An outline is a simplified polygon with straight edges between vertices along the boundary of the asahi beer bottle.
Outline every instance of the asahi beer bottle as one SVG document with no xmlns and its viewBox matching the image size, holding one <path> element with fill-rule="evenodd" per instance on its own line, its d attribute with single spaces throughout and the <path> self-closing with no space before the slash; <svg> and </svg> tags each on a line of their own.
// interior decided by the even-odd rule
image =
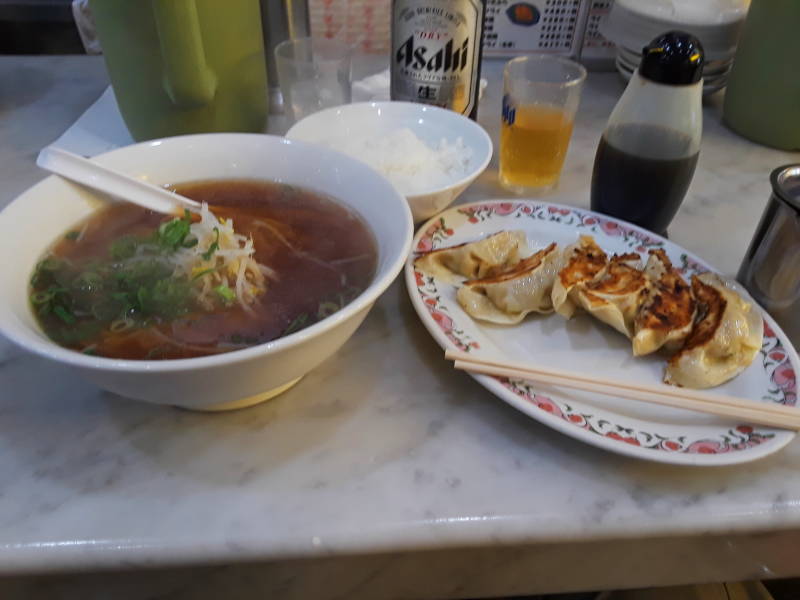
<svg viewBox="0 0 800 600">
<path fill-rule="evenodd" d="M 484 8 L 482 0 L 392 0 L 392 17 L 391 98 L 395 100 L 417 102 L 441 106 L 466 115 L 473 119 L 477 117 Z"/>
</svg>

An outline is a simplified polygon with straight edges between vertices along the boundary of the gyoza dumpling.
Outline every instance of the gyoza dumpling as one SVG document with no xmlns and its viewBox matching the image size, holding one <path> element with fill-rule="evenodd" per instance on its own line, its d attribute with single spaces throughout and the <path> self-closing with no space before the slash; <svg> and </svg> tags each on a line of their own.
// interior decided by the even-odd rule
<svg viewBox="0 0 800 600">
<path fill-rule="evenodd" d="M 663 249 L 651 251 L 645 270 L 645 274 L 651 282 L 651 286 L 643 303 L 634 320 L 633 355 L 638 356 L 645 355 L 663 348 L 672 354 L 679 349 L 690 332 L 694 321 L 696 305 L 690 287 L 672 264 Z"/>
<path fill-rule="evenodd" d="M 554 282 L 551 298 L 554 310 L 565 318 L 571 318 L 576 308 L 575 288 L 594 279 L 605 267 L 607 263 L 607 255 L 595 242 L 592 236 L 582 235 L 577 242 L 565 248 L 562 254 L 561 268 Z"/>
<path fill-rule="evenodd" d="M 575 293 L 579 305 L 592 315 L 630 338 L 634 335 L 634 318 L 645 297 L 649 284 L 647 278 L 639 268 L 639 254 L 631 253 L 612 257 L 603 271 L 591 281 L 576 288 Z"/>
<path fill-rule="evenodd" d="M 689 388 L 707 388 L 719 385 L 733 378 L 749 366 L 761 349 L 763 338 L 763 320 L 759 310 L 752 304 L 744 300 L 735 289 L 736 284 L 722 280 L 714 274 L 707 273 L 692 277 L 692 290 L 698 305 L 698 317 L 682 349 L 669 360 L 665 372 L 664 382 Z"/>
<path fill-rule="evenodd" d="M 552 311 L 551 291 L 560 262 L 558 249 L 555 243 L 551 243 L 548 247 L 521 261 L 516 265 L 501 273 L 494 273 L 487 278 L 466 281 L 457 293 L 458 302 L 467 313 L 474 318 L 501 324 L 517 324 L 530 312 L 548 313 Z"/>
<path fill-rule="evenodd" d="M 431 251 L 417 258 L 414 263 L 417 269 L 439 278 L 451 279 L 454 273 L 470 279 L 486 277 L 492 269 L 504 269 L 517 263 L 527 250 L 526 237 L 524 231 L 502 231 L 477 241 Z"/>
</svg>

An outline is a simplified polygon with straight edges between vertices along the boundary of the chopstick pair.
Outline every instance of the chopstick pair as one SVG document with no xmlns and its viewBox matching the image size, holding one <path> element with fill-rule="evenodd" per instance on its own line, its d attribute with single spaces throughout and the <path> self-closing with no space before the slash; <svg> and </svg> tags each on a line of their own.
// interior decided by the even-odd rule
<svg viewBox="0 0 800 600">
<path fill-rule="evenodd" d="M 608 378 L 583 375 L 558 369 L 540 367 L 509 361 L 485 359 L 463 352 L 446 350 L 445 359 L 454 361 L 454 368 L 475 373 L 528 380 L 540 383 L 599 393 L 655 404 L 705 413 L 783 429 L 800 430 L 800 410 L 793 407 L 768 403 L 760 403 L 735 397 L 670 386 L 628 382 Z"/>
</svg>

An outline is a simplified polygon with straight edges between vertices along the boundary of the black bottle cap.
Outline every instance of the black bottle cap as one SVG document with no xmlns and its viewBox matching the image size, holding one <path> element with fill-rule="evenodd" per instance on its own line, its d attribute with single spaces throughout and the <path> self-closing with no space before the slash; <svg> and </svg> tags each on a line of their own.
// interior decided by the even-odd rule
<svg viewBox="0 0 800 600">
<path fill-rule="evenodd" d="M 677 85 L 683 85 L 696 83 L 701 79 L 704 60 L 704 52 L 700 41 L 692 35 L 681 31 L 670 31 L 659 36 L 643 48 L 641 61 L 638 69 L 641 76 L 657 83 Z"/>
</svg>

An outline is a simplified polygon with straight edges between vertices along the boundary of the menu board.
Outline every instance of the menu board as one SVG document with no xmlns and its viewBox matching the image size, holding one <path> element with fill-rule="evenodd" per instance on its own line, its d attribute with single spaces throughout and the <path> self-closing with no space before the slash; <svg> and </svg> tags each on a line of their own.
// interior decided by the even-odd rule
<svg viewBox="0 0 800 600">
<path fill-rule="evenodd" d="M 592 0 L 589 4 L 587 13 L 580 57 L 582 62 L 588 66 L 598 69 L 603 68 L 613 70 L 616 51 L 614 44 L 605 38 L 600 32 L 600 25 L 608 18 L 614 0 Z"/>
<path fill-rule="evenodd" d="M 557 54 L 574 57 L 578 56 L 581 44 L 581 37 L 589 4 L 586 0 L 486 0 L 486 14 L 484 32 L 484 56 L 513 56 L 532 52 Z"/>
</svg>

